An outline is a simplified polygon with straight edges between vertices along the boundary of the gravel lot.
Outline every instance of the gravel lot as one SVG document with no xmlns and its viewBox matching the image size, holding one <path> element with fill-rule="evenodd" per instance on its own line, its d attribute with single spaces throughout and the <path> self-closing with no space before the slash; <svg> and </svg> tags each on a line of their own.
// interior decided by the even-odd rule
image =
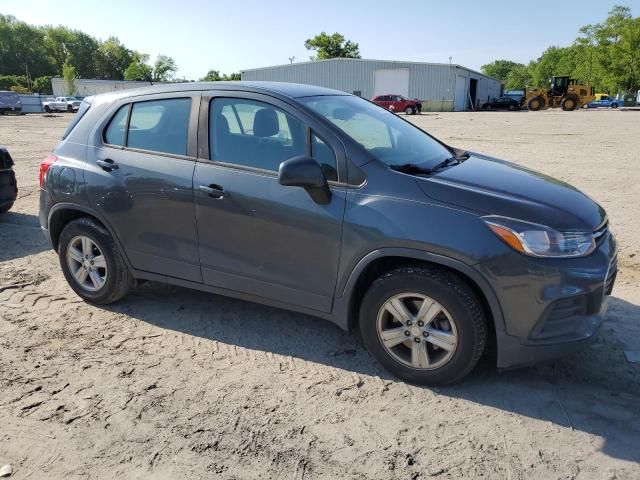
<svg viewBox="0 0 640 480">
<path fill-rule="evenodd" d="M 433 390 L 407 385 L 387 375 L 366 352 L 357 333 L 345 334 L 327 321 L 175 287 L 146 283 L 119 304 L 97 309 L 82 302 L 65 283 L 55 254 L 44 241 L 38 227 L 37 166 L 56 143 L 70 118 L 67 114 L 0 117 L 0 140 L 14 156 L 20 191 L 14 210 L 0 218 L 0 465 L 13 464 L 16 479 L 163 478 L 210 478 L 217 473 L 223 478 L 449 478 L 640 479 L 640 364 L 627 361 L 623 351 L 640 351 L 640 112 L 618 111 L 423 114 L 409 119 L 453 145 L 506 158 L 568 181 L 594 197 L 607 209 L 620 244 L 620 272 L 601 337 L 586 351 L 556 364 L 498 373 L 487 359 L 460 385 Z"/>
</svg>

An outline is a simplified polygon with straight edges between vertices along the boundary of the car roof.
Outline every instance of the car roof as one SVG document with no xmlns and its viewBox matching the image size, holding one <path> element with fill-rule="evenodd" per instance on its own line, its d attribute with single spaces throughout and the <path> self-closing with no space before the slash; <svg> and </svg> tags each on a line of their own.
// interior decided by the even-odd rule
<svg viewBox="0 0 640 480">
<path fill-rule="evenodd" d="M 110 96 L 114 99 L 126 98 L 130 96 L 148 95 L 152 94 L 193 91 L 214 90 L 239 90 L 268 93 L 273 93 L 292 98 L 297 98 L 315 96 L 340 95 L 346 96 L 350 94 L 337 90 L 311 85 L 282 82 L 256 81 L 220 81 L 218 82 L 192 82 L 164 84 L 131 89 L 99 95 L 101 97 Z"/>
</svg>

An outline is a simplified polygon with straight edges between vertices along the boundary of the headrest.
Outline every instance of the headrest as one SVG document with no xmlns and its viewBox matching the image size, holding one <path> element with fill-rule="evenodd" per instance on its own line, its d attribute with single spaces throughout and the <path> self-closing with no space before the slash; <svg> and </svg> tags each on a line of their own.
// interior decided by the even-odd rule
<svg viewBox="0 0 640 480">
<path fill-rule="evenodd" d="M 255 115 L 253 127 L 253 134 L 257 137 L 271 137 L 279 132 L 279 124 L 276 111 L 270 108 L 264 108 L 257 111 Z"/>
<path fill-rule="evenodd" d="M 226 135 L 230 133 L 230 129 L 228 121 L 224 115 L 220 114 L 219 113 L 216 117 L 216 134 L 219 135 Z"/>
</svg>

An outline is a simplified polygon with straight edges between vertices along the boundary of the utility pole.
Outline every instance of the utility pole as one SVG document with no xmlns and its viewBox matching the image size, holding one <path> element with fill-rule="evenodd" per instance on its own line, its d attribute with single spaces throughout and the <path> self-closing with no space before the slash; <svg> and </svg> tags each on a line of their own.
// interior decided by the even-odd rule
<svg viewBox="0 0 640 480">
<path fill-rule="evenodd" d="M 31 92 L 32 89 L 30 76 L 28 68 L 28 62 L 26 62 L 25 65 L 26 74 L 28 86 L 29 91 Z"/>
<path fill-rule="evenodd" d="M 290 64 L 294 64 L 293 63 L 295 59 L 295 56 L 291 56 L 293 57 L 288 57 L 288 58 L 290 62 Z"/>
</svg>

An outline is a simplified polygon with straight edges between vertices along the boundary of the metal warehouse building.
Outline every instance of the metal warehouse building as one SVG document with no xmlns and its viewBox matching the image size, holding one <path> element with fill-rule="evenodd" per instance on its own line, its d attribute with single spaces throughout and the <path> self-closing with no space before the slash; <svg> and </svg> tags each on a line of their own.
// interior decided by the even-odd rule
<svg viewBox="0 0 640 480">
<path fill-rule="evenodd" d="M 245 70 L 241 72 L 242 80 L 263 81 L 278 81 L 317 85 L 360 95 L 366 98 L 384 94 L 397 94 L 420 99 L 423 104 L 423 111 L 463 111 L 469 109 L 478 109 L 482 103 L 501 95 L 503 86 L 500 81 L 460 65 L 357 59 L 344 59 L 340 58 L 299 63 Z"/>
</svg>

